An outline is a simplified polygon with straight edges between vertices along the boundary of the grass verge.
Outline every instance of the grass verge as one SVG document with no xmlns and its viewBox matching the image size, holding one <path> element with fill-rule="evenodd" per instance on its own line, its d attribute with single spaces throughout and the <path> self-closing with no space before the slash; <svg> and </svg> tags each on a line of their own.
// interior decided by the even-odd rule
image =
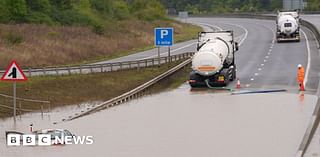
<svg viewBox="0 0 320 157">
<path fill-rule="evenodd" d="M 201 28 L 190 24 L 187 24 L 169 19 L 167 20 L 158 20 L 150 22 L 135 20 L 126 20 L 114 22 L 111 28 L 101 35 L 95 34 L 90 28 L 82 26 L 49 26 L 41 24 L 0 24 L 0 69 L 5 69 L 7 65 L 11 60 L 15 59 L 21 66 L 26 68 L 31 67 L 58 66 L 65 65 L 76 65 L 111 59 L 135 53 L 141 51 L 153 48 L 154 46 L 154 37 L 153 35 L 155 27 L 174 27 L 175 42 L 179 42 L 196 38 L 199 31 L 201 31 Z"/>
<path fill-rule="evenodd" d="M 44 100 L 50 100 L 52 108 L 60 106 L 79 104 L 80 103 L 94 101 L 105 101 L 128 91 L 144 83 L 166 71 L 181 62 L 174 62 L 169 64 L 165 64 L 159 67 L 153 67 L 137 70 L 129 70 L 112 72 L 82 75 L 74 74 L 76 75 L 45 77 L 44 76 L 38 77 L 33 77 L 28 80 L 28 82 L 22 83 L 17 83 L 17 97 Z M 156 91 L 160 91 L 164 89 L 173 88 L 179 85 L 187 79 L 186 75 L 189 68 L 185 68 L 156 85 L 150 89 Z M 0 82 L 0 92 L 12 96 L 12 83 L 8 83 Z M 26 109 L 39 110 L 39 104 L 22 102 L 22 108 Z M 7 117 L 12 115 L 12 110 L 0 107 L 0 117 Z M 3 105 L 12 106 L 12 99 L 0 99 L 0 104 Z"/>
</svg>

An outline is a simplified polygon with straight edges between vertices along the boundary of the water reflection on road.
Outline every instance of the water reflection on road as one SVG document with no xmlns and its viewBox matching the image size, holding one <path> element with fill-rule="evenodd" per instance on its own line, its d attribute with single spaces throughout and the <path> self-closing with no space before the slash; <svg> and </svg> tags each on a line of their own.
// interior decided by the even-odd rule
<svg viewBox="0 0 320 157">
<path fill-rule="evenodd" d="M 4 136 L 0 135 L 0 157 L 29 157 L 40 156 L 45 157 L 68 156 L 82 157 L 93 156 L 126 157 L 193 157 L 197 156 L 206 157 L 218 156 L 223 157 L 290 157 L 295 156 L 315 106 L 317 98 L 311 95 L 304 95 L 303 99 L 297 94 L 282 93 L 264 94 L 234 95 L 224 92 L 216 92 L 209 90 L 190 92 L 189 86 L 185 84 L 177 89 L 131 101 L 125 104 L 68 122 L 59 123 L 55 125 L 51 124 L 57 119 L 62 118 L 60 114 L 51 115 L 51 119 L 37 120 L 27 115 L 17 122 L 17 130 L 26 132 L 31 121 L 37 128 L 65 128 L 78 135 L 94 135 L 94 145 L 76 145 L 45 147 L 6 147 Z M 3 134 L 4 130 L 12 129 L 12 119 L 0 121 L 0 130 Z"/>
</svg>

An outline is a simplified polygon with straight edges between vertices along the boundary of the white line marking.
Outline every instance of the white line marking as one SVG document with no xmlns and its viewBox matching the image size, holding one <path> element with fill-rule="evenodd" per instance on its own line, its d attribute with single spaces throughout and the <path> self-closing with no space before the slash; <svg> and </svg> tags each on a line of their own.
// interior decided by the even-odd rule
<svg viewBox="0 0 320 157">
<path fill-rule="evenodd" d="M 239 42 L 239 46 L 241 46 L 246 39 L 248 35 L 248 30 L 242 26 L 237 24 L 233 24 L 225 23 L 224 24 L 236 26 L 244 30 L 245 32 L 244 36 Z"/>
<path fill-rule="evenodd" d="M 261 64 L 261 66 L 264 66 L 264 64 Z"/>
<path fill-rule="evenodd" d="M 302 29 L 301 31 L 305 37 L 307 46 L 308 55 L 308 59 L 306 73 L 304 81 L 304 84 L 305 86 L 308 81 L 308 77 L 310 68 L 311 60 L 310 47 L 307 35 L 305 33 Z"/>
<path fill-rule="evenodd" d="M 254 81 L 254 78 L 249 79 L 252 81 Z"/>
<path fill-rule="evenodd" d="M 259 68 L 258 67 L 258 71 L 261 71 L 263 69 Z"/>
<path fill-rule="evenodd" d="M 267 62 L 267 60 L 264 60 L 264 62 Z"/>
<path fill-rule="evenodd" d="M 256 73 L 253 75 L 257 76 L 260 74 Z"/>
<path fill-rule="evenodd" d="M 250 84 L 246 84 L 246 87 L 250 87 Z"/>
<path fill-rule="evenodd" d="M 211 25 L 206 23 L 203 23 L 199 22 L 201 23 L 196 22 L 195 24 L 203 25 L 204 26 L 216 28 L 221 31 L 222 30 L 224 30 L 222 28 L 215 25 Z"/>
<path fill-rule="evenodd" d="M 241 38 L 239 42 L 239 46 L 241 46 L 246 39 L 248 35 L 248 30 L 242 26 L 237 24 L 222 23 L 220 24 L 232 25 L 240 28 L 244 30 L 245 31 L 244 38 L 243 36 L 242 38 L 243 34 L 239 36 L 235 37 L 236 38 L 240 38 L 241 36 Z M 214 25 L 212 25 L 205 23 L 195 23 L 198 24 L 206 26 L 218 28 L 218 29 L 223 30 L 222 28 Z"/>
</svg>

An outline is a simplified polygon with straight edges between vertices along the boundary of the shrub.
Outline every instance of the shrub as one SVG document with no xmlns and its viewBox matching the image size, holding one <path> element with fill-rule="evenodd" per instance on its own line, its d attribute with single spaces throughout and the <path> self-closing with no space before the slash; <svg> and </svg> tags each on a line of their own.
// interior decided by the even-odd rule
<svg viewBox="0 0 320 157">
<path fill-rule="evenodd" d="M 113 17 L 119 20 L 124 20 L 130 18 L 130 14 L 128 6 L 124 1 L 115 1 L 113 4 Z"/>
<path fill-rule="evenodd" d="M 47 14 L 51 12 L 51 6 L 49 2 L 49 0 L 26 0 L 27 5 L 30 11 L 34 11 L 39 12 L 43 14 Z"/>
<path fill-rule="evenodd" d="M 13 21 L 20 22 L 24 22 L 27 14 L 27 8 L 25 0 L 5 0 L 5 3 L 7 7 L 9 14 L 9 19 Z"/>
<path fill-rule="evenodd" d="M 48 24 L 52 24 L 54 23 L 51 18 L 52 17 L 50 17 L 47 15 L 41 12 L 30 12 L 26 18 L 26 21 L 33 23 L 37 23 L 41 24 L 43 23 Z"/>
<path fill-rule="evenodd" d="M 165 10 L 164 8 L 158 1 L 154 0 L 135 0 L 132 4 L 130 9 L 132 13 L 134 13 L 138 19 L 143 20 L 151 21 L 165 18 Z"/>
<path fill-rule="evenodd" d="M 90 0 L 90 1 L 92 8 L 105 15 L 111 14 L 112 10 L 112 0 Z"/>
<path fill-rule="evenodd" d="M 0 22 L 8 22 L 9 20 L 9 11 L 4 0 L 0 0 L 0 11 L 1 9 L 0 14 Z"/>
</svg>

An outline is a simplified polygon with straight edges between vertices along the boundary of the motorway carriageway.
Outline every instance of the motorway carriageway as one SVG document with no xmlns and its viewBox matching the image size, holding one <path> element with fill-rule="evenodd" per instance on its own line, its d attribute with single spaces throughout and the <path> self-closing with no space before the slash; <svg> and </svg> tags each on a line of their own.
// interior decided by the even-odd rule
<svg viewBox="0 0 320 157">
<path fill-rule="evenodd" d="M 16 129 L 22 131 L 26 131 L 30 122 L 34 123 L 36 128 L 66 128 L 78 135 L 94 135 L 95 145 L 74 145 L 62 147 L 5 147 L 5 139 L 0 138 L 0 156 L 12 157 L 21 156 L 32 156 L 36 154 L 42 156 L 117 156 L 137 156 L 141 157 L 158 156 L 188 156 L 251 157 L 290 157 L 295 156 L 309 122 L 317 100 L 316 93 L 318 87 L 320 62 L 316 43 L 313 36 L 309 30 L 303 28 L 302 39 L 300 43 L 276 43 L 274 38 L 275 32 L 275 22 L 267 20 L 220 18 L 190 18 L 188 22 L 200 23 L 215 29 L 234 29 L 237 41 L 241 43 L 240 49 L 236 55 L 238 74 L 244 89 L 287 89 L 288 93 L 259 94 L 245 95 L 230 95 L 230 93 L 218 92 L 210 90 L 190 91 L 190 87 L 185 83 L 177 89 L 131 101 L 125 104 L 68 122 L 59 123 L 54 126 L 52 123 L 68 115 L 62 110 L 53 113 L 49 118 L 40 121 L 38 117 L 34 118 L 33 114 L 27 114 L 13 127 L 11 119 L 3 120 L 0 124 L 0 130 Z M 302 64 L 306 69 L 307 73 L 306 84 L 307 92 L 303 97 L 298 94 L 298 87 L 296 81 L 297 64 Z M 177 53 L 195 50 L 195 44 L 191 41 L 180 44 L 180 49 L 172 53 Z M 120 58 L 117 60 L 136 59 L 149 57 L 142 53 Z M 316 152 L 311 152 L 312 157 L 320 154 Z M 157 53 L 150 50 L 149 56 Z M 235 87 L 234 83 L 228 87 Z"/>
</svg>

